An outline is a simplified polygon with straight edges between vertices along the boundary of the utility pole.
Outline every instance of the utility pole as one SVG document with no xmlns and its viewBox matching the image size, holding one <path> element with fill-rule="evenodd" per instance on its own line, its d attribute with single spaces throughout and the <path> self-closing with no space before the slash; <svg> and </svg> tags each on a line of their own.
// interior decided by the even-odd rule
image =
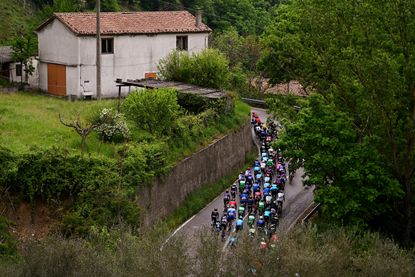
<svg viewBox="0 0 415 277">
<path fill-rule="evenodd" d="M 101 46 L 100 25 L 100 0 L 96 0 L 96 15 L 97 13 L 96 20 L 96 95 L 98 100 L 102 99 L 101 98 Z"/>
</svg>

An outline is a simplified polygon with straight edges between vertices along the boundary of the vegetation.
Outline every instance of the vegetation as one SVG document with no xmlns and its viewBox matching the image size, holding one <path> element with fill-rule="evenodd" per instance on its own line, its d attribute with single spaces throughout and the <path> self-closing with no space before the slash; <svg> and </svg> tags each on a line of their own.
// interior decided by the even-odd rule
<svg viewBox="0 0 415 277">
<path fill-rule="evenodd" d="M 235 110 L 225 115 L 219 115 L 217 111 L 209 107 L 198 114 L 191 114 L 178 105 L 177 92 L 169 90 L 143 91 L 131 94 L 126 100 L 123 108 L 129 121 L 116 123 L 121 117 L 108 109 L 116 104 L 114 101 L 86 101 L 72 102 L 44 96 L 21 93 L 10 95 L 1 95 L 0 107 L 3 112 L 0 127 L 1 137 L 5 142 L 10 141 L 14 142 L 9 149 L 0 146 L 0 188 L 2 193 L 7 193 L 17 204 L 22 201 L 30 203 L 33 217 L 39 203 L 46 203 L 58 211 L 54 216 L 62 222 L 57 228 L 62 230 L 64 234 L 87 236 L 95 229 L 108 228 L 121 225 L 128 226 L 132 232 L 136 232 L 139 222 L 139 211 L 135 201 L 137 190 L 149 183 L 155 177 L 166 173 L 176 162 L 205 145 L 217 136 L 230 131 L 247 121 L 250 107 L 237 101 Z M 101 120 L 99 126 L 104 128 L 92 133 L 86 142 L 89 157 L 85 157 L 76 149 L 71 149 L 67 145 L 79 146 L 80 140 L 75 133 L 59 123 L 58 112 L 64 109 L 66 113 L 77 111 L 82 108 L 84 117 L 76 120 L 84 122 L 72 125 L 80 127 Z M 114 138 L 112 132 L 121 125 L 131 131 L 131 139 L 127 142 L 123 140 L 108 142 L 109 138 Z M 45 133 L 53 137 L 60 132 L 66 135 L 69 142 L 56 140 L 45 141 Z M 107 147 L 113 151 L 108 155 L 93 150 Z M 149 123 L 158 128 L 153 130 L 148 129 Z M 99 144 L 96 149 L 89 147 L 92 143 Z M 107 139 L 100 140 L 105 130 Z M 151 123 L 145 120 L 157 120 Z M 171 113 L 167 120 L 169 109 Z"/>
<path fill-rule="evenodd" d="M 213 49 L 206 49 L 199 53 L 190 55 L 186 52 L 182 51 L 174 51 L 165 58 L 161 59 L 158 67 L 161 75 L 164 79 L 184 82 L 204 87 L 215 88 L 226 88 L 227 83 L 229 76 L 228 60 L 217 50 Z"/>
<path fill-rule="evenodd" d="M 262 66 L 274 83 L 289 80 L 300 80 L 307 90 L 315 92 L 307 101 L 292 123 L 286 125 L 286 133 L 282 137 L 281 145 L 286 149 L 285 154 L 293 159 L 297 167 L 304 166 L 309 183 L 317 185 L 316 200 L 323 203 L 323 214 L 334 222 L 369 227 L 394 237 L 408 247 L 415 241 L 414 207 L 415 171 L 415 64 L 415 54 L 414 50 L 415 32 L 411 18 L 415 13 L 415 3 L 411 1 L 380 2 L 371 0 L 359 1 L 318 1 L 312 0 L 300 1 L 294 0 L 278 9 L 278 16 L 274 25 L 269 28 L 263 40 L 264 50 Z"/>
<path fill-rule="evenodd" d="M 399 249 L 392 241 L 381 239 L 378 234 L 358 233 L 341 228 L 333 228 L 319 233 L 316 228 L 296 228 L 286 236 L 281 236 L 272 249 L 258 249 L 259 241 L 242 236 L 238 239 L 237 246 L 232 249 L 232 258 L 228 257 L 229 252 L 222 252 L 223 244 L 207 230 L 203 230 L 196 238 L 174 237 L 164 244 L 166 238 L 161 230 L 155 229 L 150 234 L 139 237 L 132 236 L 126 232 L 97 232 L 92 244 L 81 240 L 71 239 L 53 238 L 40 242 L 29 243 L 23 250 L 21 260 L 16 263 L 1 263 L 0 274 L 4 276 L 61 276 L 65 275 L 88 276 L 157 276 L 161 274 L 171 276 L 185 276 L 192 274 L 199 276 L 214 276 L 218 274 L 244 276 L 254 269 L 258 275 L 263 276 L 342 276 L 413 276 L 415 262 L 413 253 Z M 198 245 L 195 255 L 187 254 L 188 245 Z"/>
</svg>

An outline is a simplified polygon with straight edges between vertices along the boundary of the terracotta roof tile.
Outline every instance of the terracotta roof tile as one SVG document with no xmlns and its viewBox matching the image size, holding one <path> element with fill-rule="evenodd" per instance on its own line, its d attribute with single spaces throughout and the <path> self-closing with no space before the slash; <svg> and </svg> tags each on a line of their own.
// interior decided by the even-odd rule
<svg viewBox="0 0 415 277">
<path fill-rule="evenodd" d="M 102 12 L 100 17 L 101 35 L 141 34 L 172 33 L 184 33 L 209 32 L 213 31 L 209 27 L 202 23 L 196 27 L 196 19 L 193 15 L 186 11 L 161 11 L 159 12 Z M 37 30 L 38 32 L 56 18 L 64 24 L 77 35 L 96 35 L 96 13 L 56 13 L 50 19 L 38 27 Z"/>
</svg>

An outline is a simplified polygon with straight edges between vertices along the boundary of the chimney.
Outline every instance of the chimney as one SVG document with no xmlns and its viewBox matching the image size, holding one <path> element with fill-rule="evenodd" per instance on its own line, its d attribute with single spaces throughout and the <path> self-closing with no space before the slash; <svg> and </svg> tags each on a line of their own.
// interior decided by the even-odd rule
<svg viewBox="0 0 415 277">
<path fill-rule="evenodd" d="M 202 23 L 202 13 L 201 9 L 197 9 L 196 12 L 196 27 L 200 27 Z"/>
</svg>

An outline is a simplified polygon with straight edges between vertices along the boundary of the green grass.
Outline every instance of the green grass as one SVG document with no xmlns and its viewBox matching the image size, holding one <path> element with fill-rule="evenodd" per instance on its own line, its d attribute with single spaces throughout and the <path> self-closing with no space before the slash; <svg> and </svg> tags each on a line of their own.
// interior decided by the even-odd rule
<svg viewBox="0 0 415 277">
<path fill-rule="evenodd" d="M 36 146 L 45 148 L 55 146 L 66 148 L 73 151 L 80 151 L 80 137 L 73 129 L 66 127 L 60 123 L 58 116 L 60 112 L 65 120 L 75 119 L 78 111 L 83 119 L 89 119 L 96 111 L 106 107 L 110 107 L 115 106 L 115 100 L 90 101 L 84 101 L 70 102 L 66 100 L 58 98 L 28 93 L 14 93 L 12 94 L 0 94 L 0 144 L 17 153 L 25 153 L 31 148 Z M 87 151 L 108 156 L 112 155 L 115 150 L 113 145 L 100 142 L 97 135 L 94 133 L 87 137 Z"/>
<path fill-rule="evenodd" d="M 17 153 L 24 153 L 35 147 L 48 148 L 54 146 L 65 148 L 74 153 L 79 153 L 81 140 L 79 135 L 72 129 L 61 124 L 58 116 L 60 112 L 65 120 L 75 120 L 77 113 L 80 113 L 83 120 L 88 120 L 98 113 L 103 108 L 116 107 L 116 100 L 86 101 L 71 102 L 64 99 L 38 94 L 20 92 L 11 94 L 0 94 L 0 144 Z M 240 127 L 249 118 L 250 107 L 242 102 L 236 101 L 235 111 L 230 115 L 222 116 L 220 120 L 204 129 L 196 138 L 180 138 L 173 140 L 166 138 L 170 148 L 168 158 L 169 162 L 174 163 L 204 147 L 217 138 Z M 94 132 L 87 137 L 87 153 L 94 155 L 112 157 L 116 155 L 118 145 L 103 143 L 98 139 L 98 135 Z M 156 139 L 145 132 L 134 127 L 134 123 L 129 125 L 134 141 L 152 140 Z"/>
</svg>

